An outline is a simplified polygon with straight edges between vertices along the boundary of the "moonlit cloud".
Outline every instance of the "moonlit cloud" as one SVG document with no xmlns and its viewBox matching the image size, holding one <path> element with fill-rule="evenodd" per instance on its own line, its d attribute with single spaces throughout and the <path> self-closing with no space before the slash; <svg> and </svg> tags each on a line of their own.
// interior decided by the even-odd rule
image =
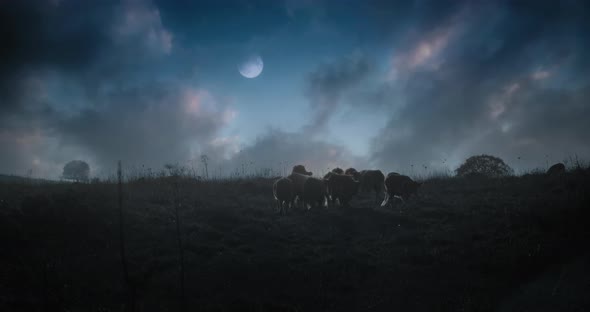
<svg viewBox="0 0 590 312">
<path fill-rule="evenodd" d="M 509 105 L 512 98 L 514 94 L 519 90 L 520 86 L 518 83 L 512 83 L 504 88 L 498 95 L 493 95 L 490 104 L 490 116 L 492 119 L 496 119 L 506 111 L 506 106 Z"/>
<path fill-rule="evenodd" d="M 359 84 L 370 72 L 371 68 L 369 62 L 362 57 L 346 57 L 336 62 L 322 64 L 314 71 L 309 76 L 306 83 L 308 87 L 306 91 L 310 102 L 313 115 L 310 124 L 306 125 L 305 131 L 311 134 L 324 129 L 331 117 L 340 109 L 342 98 Z"/>
<path fill-rule="evenodd" d="M 550 77 L 551 73 L 549 71 L 545 70 L 537 70 L 539 71 L 535 71 L 531 76 L 532 79 L 537 80 L 542 80 L 547 78 Z"/>
<path fill-rule="evenodd" d="M 585 63 L 582 58 L 572 57 L 572 53 L 579 55 L 580 42 L 568 40 L 579 34 L 583 19 L 571 19 L 579 3 L 570 2 L 557 13 L 546 17 L 545 13 L 554 9 L 548 4 L 540 4 L 527 12 L 528 19 L 520 19 L 526 8 L 511 4 L 486 4 L 481 8 L 472 8 L 473 15 L 461 22 L 461 36 L 434 36 L 432 30 L 424 30 L 424 38 L 441 38 L 420 41 L 408 50 L 410 55 L 403 64 L 423 66 L 420 70 L 411 71 L 412 67 L 406 67 L 404 79 L 389 85 L 387 95 L 398 95 L 389 99 L 380 97 L 380 107 L 392 107 L 390 120 L 373 142 L 371 158 L 380 167 L 407 173 L 420 164 L 433 169 L 458 166 L 469 155 L 486 153 L 500 156 L 517 169 L 545 166 L 546 162 L 564 161 L 569 155 L 582 155 L 586 159 L 590 158 L 590 148 L 579 135 L 590 130 L 582 120 L 589 117 L 586 109 L 588 84 L 578 66 Z M 538 63 L 559 64 L 561 80 L 578 81 L 577 86 L 553 85 L 552 69 L 558 65 L 539 67 Z M 553 32 L 539 32 L 535 30 L 543 24 L 553 25 Z M 445 60 L 438 66 L 424 66 L 437 56 Z M 446 18 L 440 18 L 442 25 L 446 25 Z M 563 72 L 564 68 L 576 69 L 569 72 Z M 433 25 L 434 32 L 441 27 Z M 543 84 L 533 83 L 547 79 Z M 393 105 L 396 98 L 401 104 Z"/>
<path fill-rule="evenodd" d="M 181 162 L 194 158 L 207 149 L 207 145 L 227 122 L 225 115 L 228 108 L 209 93 L 188 88 L 172 86 L 154 86 L 138 89 L 121 90 L 109 95 L 101 105 L 103 110 L 87 110 L 74 117 L 60 120 L 59 127 L 64 143 L 82 147 L 97 158 L 97 162 L 104 166 L 115 163 L 119 159 L 135 164 L 143 164 L 158 168 L 162 163 Z M 194 102 L 203 104 L 198 110 L 187 113 L 186 107 L 194 107 Z"/>
<path fill-rule="evenodd" d="M 258 138 L 255 143 L 242 148 L 228 160 L 222 162 L 223 166 L 231 169 L 240 168 L 242 164 L 252 162 L 256 164 L 257 168 L 266 168 L 273 169 L 275 173 L 281 173 L 285 167 L 288 173 L 292 167 L 297 164 L 305 164 L 307 169 L 312 171 L 317 176 L 328 171 L 329 168 L 342 167 L 350 167 L 355 166 L 359 168 L 366 168 L 368 164 L 365 159 L 354 156 L 349 149 L 344 146 L 330 143 L 320 140 L 315 140 L 311 139 L 304 133 L 285 132 L 277 129 L 268 129 L 266 133 Z"/>
<path fill-rule="evenodd" d="M 435 59 L 436 59 L 448 44 L 454 30 L 453 28 L 446 28 L 448 29 L 436 30 L 431 34 L 427 35 L 425 39 L 419 40 L 415 47 L 413 47 L 410 51 L 394 56 L 393 61 L 393 71 L 392 75 L 396 75 L 397 73 L 415 69 L 417 67 L 428 65 L 435 70 L 438 65 Z"/>
<path fill-rule="evenodd" d="M 173 46 L 173 36 L 162 24 L 161 18 L 159 10 L 155 8 L 146 0 L 125 0 L 123 4 L 123 13 L 118 24 L 115 27 L 115 35 L 117 40 L 124 41 L 134 36 L 140 37 L 140 40 L 146 47 L 160 51 L 168 55 L 171 51 Z"/>
<path fill-rule="evenodd" d="M 216 137 L 209 142 L 209 147 L 207 153 L 214 155 L 225 161 L 229 160 L 238 154 L 240 150 L 240 137 L 236 135 L 237 136 L 226 136 Z"/>
</svg>

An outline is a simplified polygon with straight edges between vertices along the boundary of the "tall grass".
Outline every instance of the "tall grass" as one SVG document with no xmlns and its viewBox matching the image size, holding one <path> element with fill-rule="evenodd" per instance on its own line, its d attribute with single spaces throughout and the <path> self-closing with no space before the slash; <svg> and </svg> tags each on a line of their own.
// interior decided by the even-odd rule
<svg viewBox="0 0 590 312">
<path fill-rule="evenodd" d="M 284 161 L 266 163 L 261 166 L 253 161 L 243 161 L 234 165 L 233 167 L 217 165 L 204 154 L 201 158 L 201 166 L 195 167 L 193 163 L 186 165 L 176 164 L 167 164 L 160 169 L 143 166 L 128 166 L 123 177 L 124 182 L 136 182 L 165 179 L 174 176 L 179 177 L 183 180 L 208 181 L 227 181 L 260 178 L 274 178 L 290 174 L 291 168 L 294 164 Z M 455 177 L 455 172 L 445 159 L 435 164 L 413 164 L 405 168 L 398 169 L 395 171 L 408 176 L 417 181 L 437 180 Z M 581 160 L 576 154 L 563 160 L 568 171 L 583 170 L 590 166 L 590 162 Z M 535 169 L 519 169 L 514 172 L 513 176 L 519 176 L 544 173 L 547 168 L 537 168 Z M 110 183 L 116 183 L 117 179 L 116 175 L 110 175 L 99 180 L 98 178 L 93 179 L 93 183 L 103 182 Z M 322 177 L 330 168 L 314 170 L 314 176 Z M 386 176 L 388 171 L 382 171 Z M 547 167 L 551 164 L 547 162 Z"/>
</svg>

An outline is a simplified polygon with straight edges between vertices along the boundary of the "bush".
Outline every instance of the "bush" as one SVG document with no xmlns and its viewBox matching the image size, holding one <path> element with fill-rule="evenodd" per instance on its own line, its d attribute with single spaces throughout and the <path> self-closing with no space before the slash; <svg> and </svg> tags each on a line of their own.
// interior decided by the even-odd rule
<svg viewBox="0 0 590 312">
<path fill-rule="evenodd" d="M 497 157 L 489 155 L 476 155 L 468 158 L 460 167 L 455 170 L 457 176 L 464 177 L 480 176 L 487 177 L 499 177 L 511 175 L 513 174 L 513 169 L 508 166 L 503 160 Z"/>
<path fill-rule="evenodd" d="M 63 171 L 62 178 L 72 180 L 78 182 L 87 182 L 89 179 L 90 169 L 89 165 L 85 162 L 80 160 L 74 160 L 69 162 L 64 166 Z"/>
</svg>

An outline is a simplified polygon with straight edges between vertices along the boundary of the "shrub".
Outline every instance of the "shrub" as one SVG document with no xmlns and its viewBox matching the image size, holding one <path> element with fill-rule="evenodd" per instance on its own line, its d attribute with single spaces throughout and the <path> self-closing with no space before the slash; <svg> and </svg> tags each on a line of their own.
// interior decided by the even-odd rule
<svg viewBox="0 0 590 312">
<path fill-rule="evenodd" d="M 85 182 L 89 180 L 90 169 L 89 165 L 85 162 L 80 160 L 74 160 L 69 162 L 64 166 L 62 176 L 65 179 L 73 180 L 77 182 L 81 182 L 81 181 Z"/>
<path fill-rule="evenodd" d="M 468 158 L 460 167 L 455 170 L 457 176 L 464 177 L 478 176 L 489 177 L 499 177 L 511 175 L 513 174 L 513 169 L 508 166 L 503 160 L 497 157 L 489 155 L 476 155 Z"/>
</svg>

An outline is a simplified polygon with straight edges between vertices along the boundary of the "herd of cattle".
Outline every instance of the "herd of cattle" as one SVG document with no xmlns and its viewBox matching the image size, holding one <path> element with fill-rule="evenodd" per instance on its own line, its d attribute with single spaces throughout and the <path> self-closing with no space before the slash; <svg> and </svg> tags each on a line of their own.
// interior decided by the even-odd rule
<svg viewBox="0 0 590 312">
<path fill-rule="evenodd" d="M 303 165 L 295 165 L 290 176 L 277 179 L 273 185 L 273 193 L 279 212 L 285 212 L 297 203 L 308 209 L 315 206 L 323 207 L 335 206 L 337 202 L 342 206 L 348 206 L 351 199 L 360 192 L 374 192 L 376 204 L 384 193 L 384 199 L 381 206 L 393 204 L 392 196 L 405 201 L 415 192 L 421 184 L 406 176 L 393 172 L 386 176 L 379 170 L 363 170 L 359 172 L 353 168 L 345 170 L 335 168 L 321 179 L 312 177 L 312 172 L 307 171 Z"/>
<path fill-rule="evenodd" d="M 296 165 L 289 176 L 276 180 L 273 185 L 273 193 L 279 212 L 286 212 L 288 208 L 292 207 L 298 202 L 309 209 L 315 206 L 335 206 L 337 202 L 342 206 L 348 206 L 350 201 L 359 191 L 366 192 L 374 192 L 376 204 L 380 200 L 381 194 L 385 196 L 380 206 L 393 205 L 393 197 L 406 201 L 410 196 L 416 192 L 422 183 L 415 182 L 407 176 L 392 172 L 386 176 L 379 170 L 363 170 L 359 172 L 353 168 L 345 170 L 335 168 L 321 179 L 312 177 L 312 172 L 307 171 L 303 165 Z M 556 163 L 544 173 L 548 176 L 559 176 L 565 174 L 566 168 L 563 163 Z"/>
</svg>

